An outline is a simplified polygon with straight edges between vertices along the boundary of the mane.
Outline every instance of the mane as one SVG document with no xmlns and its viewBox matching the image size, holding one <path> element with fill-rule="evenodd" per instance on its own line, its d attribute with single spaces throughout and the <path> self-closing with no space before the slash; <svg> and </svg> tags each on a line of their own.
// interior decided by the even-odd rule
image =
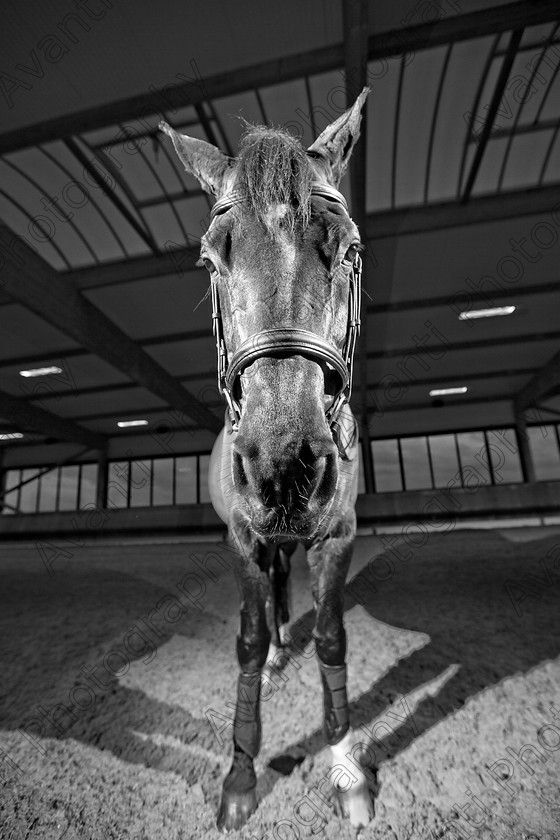
<svg viewBox="0 0 560 840">
<path fill-rule="evenodd" d="M 293 232 L 299 227 L 306 228 L 309 222 L 312 173 L 308 159 L 301 145 L 293 136 L 283 129 L 260 126 L 249 126 L 241 141 L 238 162 L 236 188 L 242 192 L 249 202 L 259 222 L 274 234 L 280 224 L 267 218 L 267 211 L 273 204 L 283 204 L 287 206 L 287 213 L 282 219 L 282 226 Z"/>
</svg>

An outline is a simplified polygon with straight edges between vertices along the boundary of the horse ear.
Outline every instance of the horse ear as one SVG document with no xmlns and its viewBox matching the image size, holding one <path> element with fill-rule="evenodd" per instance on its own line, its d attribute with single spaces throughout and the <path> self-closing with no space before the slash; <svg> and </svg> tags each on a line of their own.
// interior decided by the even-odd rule
<svg viewBox="0 0 560 840">
<path fill-rule="evenodd" d="M 347 167 L 354 146 L 360 135 L 361 112 L 370 89 L 365 87 L 356 100 L 353 106 L 327 127 L 307 150 L 310 157 L 317 159 L 317 164 L 324 163 L 327 180 L 337 187 Z"/>
<path fill-rule="evenodd" d="M 234 161 L 215 146 L 205 141 L 178 133 L 165 122 L 161 121 L 158 127 L 171 138 L 176 152 L 187 171 L 195 177 L 205 191 L 219 197 L 225 189 L 226 177 L 233 167 Z"/>
</svg>

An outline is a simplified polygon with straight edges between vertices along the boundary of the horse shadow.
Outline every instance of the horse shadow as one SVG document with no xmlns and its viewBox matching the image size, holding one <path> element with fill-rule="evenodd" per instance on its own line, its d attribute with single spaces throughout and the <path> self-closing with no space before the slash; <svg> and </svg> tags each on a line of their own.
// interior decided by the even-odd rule
<svg viewBox="0 0 560 840">
<path fill-rule="evenodd" d="M 202 779 L 215 780 L 223 773 L 226 759 L 216 751 L 215 736 L 205 717 L 196 716 L 186 705 L 164 702 L 138 687 L 127 684 L 98 664 L 112 651 L 114 667 L 124 664 L 127 671 L 147 661 L 178 635 L 190 638 L 211 636 L 215 618 L 209 611 L 187 614 L 172 624 L 161 619 L 148 626 L 141 618 L 153 614 L 155 605 L 171 591 L 134 575 L 108 569 L 60 562 L 60 571 L 53 577 L 23 569 L 16 575 L 0 574 L 0 625 L 4 640 L 8 640 L 3 661 L 4 690 L 0 695 L 0 730 L 20 732 L 22 746 L 27 745 L 27 761 L 38 768 L 50 757 L 49 741 L 78 742 L 112 754 L 121 761 L 180 775 L 190 787 Z M 130 646 L 122 643 L 132 628 L 142 629 L 152 646 L 142 648 L 137 631 Z M 88 687 L 74 691 L 80 684 Z"/>
<path fill-rule="evenodd" d="M 385 553 L 379 566 L 385 580 L 374 580 L 369 564 L 350 580 L 345 589 L 345 613 L 359 606 L 376 622 L 428 635 L 430 641 L 397 661 L 374 680 L 370 688 L 350 703 L 351 725 L 359 730 L 357 739 L 370 749 L 365 752 L 374 797 L 378 794 L 377 772 L 383 763 L 407 749 L 417 738 L 462 708 L 472 698 L 515 675 L 523 674 L 560 654 L 560 573 L 554 571 L 560 551 L 558 536 L 528 543 L 513 543 L 496 533 L 470 533 L 466 541 L 464 534 L 432 535 L 425 546 L 411 550 L 402 544 L 400 552 Z M 296 766 L 305 754 L 315 754 L 326 745 L 319 728 L 275 756 L 269 764 L 270 784 L 278 768 Z M 369 738 L 361 725 L 369 726 L 396 702 L 423 688 L 424 694 L 409 715 L 403 716 L 401 727 L 391 715 L 391 726 L 385 726 L 383 737 Z M 313 611 L 309 611 L 293 625 L 294 643 L 287 653 L 294 657 L 312 639 Z M 369 647 L 371 662 L 375 661 L 375 624 L 371 626 L 371 634 L 353 641 Z"/>
<path fill-rule="evenodd" d="M 413 726 L 395 727 L 375 742 L 375 760 L 371 766 L 374 779 L 382 763 L 406 750 L 415 739 L 463 707 L 467 701 L 515 674 L 524 674 L 560 653 L 560 574 L 554 570 L 560 550 L 554 537 L 528 543 L 511 543 L 499 535 L 470 533 L 467 541 L 460 533 L 432 535 L 425 546 L 385 554 L 377 569 L 393 568 L 393 574 L 372 576 L 373 559 L 350 580 L 345 589 L 345 611 L 364 610 L 372 624 L 362 615 L 358 639 L 348 640 L 367 649 L 372 671 L 376 671 L 376 633 L 379 623 L 428 635 L 430 641 L 376 674 L 370 687 L 350 702 L 352 726 L 369 725 L 399 699 L 437 681 L 439 687 L 423 697 L 413 709 Z M 189 786 L 201 781 L 208 804 L 216 804 L 229 756 L 229 730 L 225 735 L 222 755 L 216 748 L 216 736 L 205 717 L 197 717 L 186 708 L 151 697 L 140 689 L 125 686 L 116 677 L 100 695 L 92 709 L 79 714 L 63 731 L 49 731 L 49 737 L 76 740 L 112 753 L 124 762 L 179 774 Z M 323 732 L 318 727 L 274 756 L 258 783 L 259 799 L 266 797 L 282 775 L 287 775 L 308 755 L 314 756 L 326 747 Z M 99 593 L 92 595 L 94 580 L 77 579 L 53 590 L 62 605 L 76 605 L 76 586 L 84 594 L 83 609 L 62 624 L 69 639 L 82 632 L 84 641 L 72 652 L 78 667 L 92 641 L 85 620 L 88 608 L 94 620 Z M 167 590 L 135 581 L 137 602 L 131 611 L 124 596 L 132 585 L 128 576 L 112 576 L 111 628 L 106 629 L 107 639 L 114 639 L 116 627 L 128 627 L 137 611 L 146 609 Z M 311 639 L 315 613 L 310 609 L 293 623 L 294 648 L 287 651 L 296 661 Z M 176 635 L 196 635 L 211 618 L 201 614 L 197 628 L 180 622 L 160 635 L 159 646 Z M 60 638 L 60 627 L 51 637 L 45 632 L 44 650 L 55 668 L 59 657 L 68 658 L 65 646 L 55 655 L 50 651 L 54 637 Z M 18 728 L 22 719 L 15 712 L 8 715 L 1 728 Z M 371 785 L 374 796 L 378 793 L 377 780 Z M 44 591 L 36 596 L 44 604 Z M 35 680 L 32 670 L 25 679 Z M 102 635 L 96 642 L 103 648 Z"/>
</svg>

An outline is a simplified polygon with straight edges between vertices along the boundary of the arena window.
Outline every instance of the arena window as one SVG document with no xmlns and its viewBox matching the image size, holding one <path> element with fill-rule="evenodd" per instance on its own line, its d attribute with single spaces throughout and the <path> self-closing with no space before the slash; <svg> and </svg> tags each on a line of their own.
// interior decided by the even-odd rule
<svg viewBox="0 0 560 840">
<path fill-rule="evenodd" d="M 515 429 L 511 427 L 503 429 L 476 430 L 376 439 L 371 442 L 376 493 L 448 487 L 468 487 L 474 481 L 479 485 L 496 485 L 522 483 L 523 477 Z M 167 457 L 115 460 L 108 463 L 107 508 L 126 508 L 209 503 L 207 480 L 210 452 Z M 10 468 L 3 471 L 3 491 L 2 514 L 24 513 L 28 514 L 79 510 L 97 502 L 97 463 L 81 463 L 49 466 Z M 558 423 L 527 427 L 528 439 L 537 481 L 560 480 L 560 439 Z M 360 468 L 359 493 L 365 492 L 363 472 Z"/>
</svg>

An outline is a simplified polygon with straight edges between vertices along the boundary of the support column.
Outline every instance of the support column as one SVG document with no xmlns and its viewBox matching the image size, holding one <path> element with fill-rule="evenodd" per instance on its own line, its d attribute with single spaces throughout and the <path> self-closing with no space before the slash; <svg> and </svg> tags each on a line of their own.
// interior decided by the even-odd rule
<svg viewBox="0 0 560 840">
<path fill-rule="evenodd" d="M 361 418 L 361 429 L 360 440 L 362 448 L 362 459 L 366 493 L 371 494 L 375 492 L 372 451 L 371 450 L 371 441 L 369 435 L 367 411 L 364 411 Z"/>
<path fill-rule="evenodd" d="M 98 471 L 97 476 L 96 499 L 97 507 L 103 509 L 107 507 L 108 479 L 108 459 L 106 450 L 98 450 Z"/>
<path fill-rule="evenodd" d="M 363 89 L 368 84 L 367 71 L 369 23 L 369 0 L 342 0 L 345 83 L 347 107 L 351 107 Z M 361 403 L 361 411 L 355 413 L 359 420 L 362 451 L 362 459 L 366 493 L 374 493 L 373 467 L 367 415 L 367 340 L 368 324 L 365 294 L 364 298 L 360 340 L 357 348 L 358 354 L 355 375 L 358 380 L 355 384 L 356 396 Z M 367 102 L 362 109 L 361 137 L 353 151 L 350 166 L 351 214 L 365 241 L 366 202 L 366 186 Z M 371 263 L 365 252 L 364 257 L 365 269 L 363 279 L 364 293 L 368 282 L 372 282 L 368 269 Z"/>
<path fill-rule="evenodd" d="M 536 476 L 530 448 L 525 417 L 523 413 L 519 413 L 515 415 L 515 426 L 520 458 L 524 481 L 527 483 L 534 483 L 536 480 Z"/>
<path fill-rule="evenodd" d="M 4 498 L 6 482 L 6 472 L 4 468 L 4 447 L 0 451 L 0 515 L 3 511 L 4 505 Z"/>
</svg>

